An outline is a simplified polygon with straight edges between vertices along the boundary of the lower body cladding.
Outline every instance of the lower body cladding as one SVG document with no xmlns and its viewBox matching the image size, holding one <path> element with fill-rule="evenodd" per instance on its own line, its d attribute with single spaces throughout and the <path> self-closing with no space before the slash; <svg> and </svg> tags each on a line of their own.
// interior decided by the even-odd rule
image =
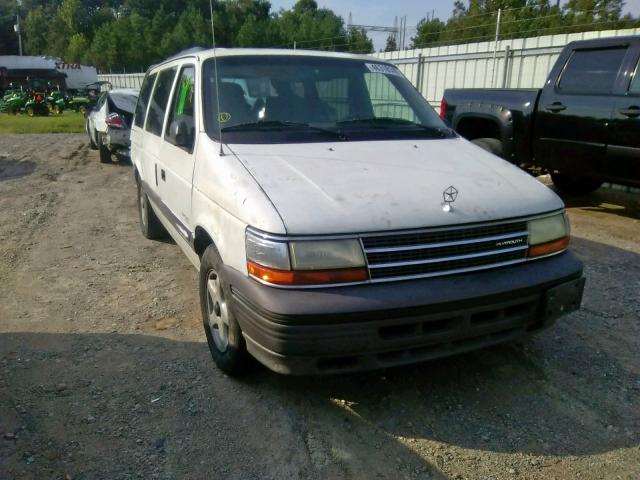
<svg viewBox="0 0 640 480">
<path fill-rule="evenodd" d="M 270 369 L 283 374 L 328 374 L 382 368 L 414 363 L 482 348 L 523 337 L 552 325 L 557 318 L 580 307 L 584 286 L 581 262 L 568 251 L 553 257 L 507 267 L 470 273 L 406 281 L 315 289 L 280 289 L 262 285 L 231 269 L 226 272 L 233 296 L 233 310 L 243 332 L 249 352 Z"/>
</svg>

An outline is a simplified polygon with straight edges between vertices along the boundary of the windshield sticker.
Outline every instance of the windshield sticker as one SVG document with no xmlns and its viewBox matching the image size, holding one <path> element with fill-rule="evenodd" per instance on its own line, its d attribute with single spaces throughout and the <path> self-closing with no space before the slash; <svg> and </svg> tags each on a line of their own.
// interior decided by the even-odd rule
<svg viewBox="0 0 640 480">
<path fill-rule="evenodd" d="M 386 64 L 374 63 L 365 63 L 370 72 L 376 73 L 389 74 L 391 75 L 402 76 L 401 72 L 395 67 L 391 65 Z"/>
<path fill-rule="evenodd" d="M 227 112 L 220 112 L 218 116 L 218 119 L 219 123 L 224 123 L 228 122 L 231 118 L 231 114 Z"/>
</svg>

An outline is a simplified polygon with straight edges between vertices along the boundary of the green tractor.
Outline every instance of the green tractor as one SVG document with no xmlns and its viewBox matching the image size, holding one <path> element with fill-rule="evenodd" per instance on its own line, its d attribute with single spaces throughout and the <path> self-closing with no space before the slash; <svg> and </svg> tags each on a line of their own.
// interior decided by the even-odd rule
<svg viewBox="0 0 640 480">
<path fill-rule="evenodd" d="M 27 115 L 31 117 L 39 115 L 43 115 L 44 116 L 49 115 L 49 110 L 48 105 L 46 100 L 46 96 L 45 92 L 32 91 L 24 105 L 24 111 Z"/>
<path fill-rule="evenodd" d="M 67 99 L 65 93 L 59 89 L 54 90 L 50 90 L 49 94 L 46 97 L 47 106 L 49 110 L 49 113 L 58 115 L 62 114 L 66 106 Z"/>
<path fill-rule="evenodd" d="M 23 109 L 28 99 L 28 92 L 24 91 L 21 85 L 15 83 L 11 83 L 0 101 L 0 112 L 15 115 Z"/>
</svg>

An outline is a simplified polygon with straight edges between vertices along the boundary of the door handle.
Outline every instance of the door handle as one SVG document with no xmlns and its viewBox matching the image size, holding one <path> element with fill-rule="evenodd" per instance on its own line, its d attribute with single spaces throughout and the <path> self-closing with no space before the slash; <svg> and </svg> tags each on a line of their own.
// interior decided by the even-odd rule
<svg viewBox="0 0 640 480">
<path fill-rule="evenodd" d="M 638 106 L 633 105 L 625 109 L 621 109 L 620 108 L 619 113 L 630 118 L 634 118 L 640 116 L 640 107 Z"/>
<path fill-rule="evenodd" d="M 164 181 L 166 181 L 165 172 L 165 170 L 163 169 L 161 169 L 161 179 Z"/>
<path fill-rule="evenodd" d="M 554 113 L 562 111 L 568 108 L 561 103 L 559 102 L 555 102 L 545 107 L 546 110 Z"/>
</svg>

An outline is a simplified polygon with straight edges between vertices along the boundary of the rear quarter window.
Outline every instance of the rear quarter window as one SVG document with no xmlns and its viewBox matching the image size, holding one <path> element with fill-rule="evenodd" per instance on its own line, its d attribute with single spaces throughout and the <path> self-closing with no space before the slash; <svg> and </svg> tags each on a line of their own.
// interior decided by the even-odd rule
<svg viewBox="0 0 640 480">
<path fill-rule="evenodd" d="M 161 136 L 167 105 L 176 73 L 178 67 L 173 67 L 160 72 L 153 91 L 147 115 L 147 120 L 145 125 L 145 129 L 154 135 Z"/>
<path fill-rule="evenodd" d="M 558 84 L 558 88 L 562 93 L 585 94 L 600 94 L 604 95 L 611 94 L 623 60 L 627 50 L 626 46 L 617 48 L 612 48 L 581 50 L 574 51 L 565 66 Z"/>
<path fill-rule="evenodd" d="M 144 120 L 150 95 L 156 78 L 156 74 L 152 74 L 147 76 L 144 81 L 142 85 L 136 106 L 135 111 L 135 115 L 134 124 L 141 128 L 144 126 Z"/>
</svg>

